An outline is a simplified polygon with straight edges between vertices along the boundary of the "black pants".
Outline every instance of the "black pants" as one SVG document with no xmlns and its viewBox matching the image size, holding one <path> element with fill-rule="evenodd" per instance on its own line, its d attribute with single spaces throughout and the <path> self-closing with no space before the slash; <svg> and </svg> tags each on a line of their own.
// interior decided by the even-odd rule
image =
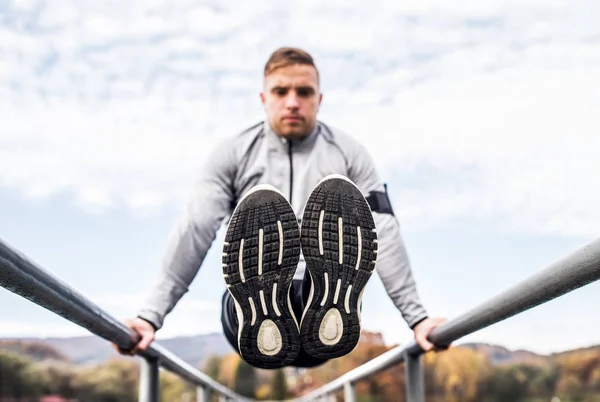
<svg viewBox="0 0 600 402">
<path fill-rule="evenodd" d="M 221 318 L 224 334 L 230 344 L 239 354 L 239 350 L 237 337 L 238 331 L 238 323 L 234 300 L 227 290 L 225 291 L 222 300 L 222 314 Z M 305 304 L 308 298 L 310 288 L 309 281 L 305 275 L 305 280 L 293 280 L 291 289 L 290 298 L 295 316 L 300 321 Z M 324 363 L 328 360 L 317 359 L 307 354 L 302 346 L 299 355 L 290 366 L 295 367 L 314 367 Z"/>
</svg>

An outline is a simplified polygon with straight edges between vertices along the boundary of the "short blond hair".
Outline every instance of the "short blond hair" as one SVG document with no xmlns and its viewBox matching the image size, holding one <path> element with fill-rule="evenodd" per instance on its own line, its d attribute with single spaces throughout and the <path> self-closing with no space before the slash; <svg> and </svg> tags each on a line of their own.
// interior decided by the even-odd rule
<svg viewBox="0 0 600 402">
<path fill-rule="evenodd" d="M 313 57 L 307 52 L 301 49 L 292 47 L 282 47 L 273 52 L 265 65 L 264 72 L 264 76 L 267 76 L 277 69 L 297 64 L 313 66 L 319 75 Z"/>
</svg>

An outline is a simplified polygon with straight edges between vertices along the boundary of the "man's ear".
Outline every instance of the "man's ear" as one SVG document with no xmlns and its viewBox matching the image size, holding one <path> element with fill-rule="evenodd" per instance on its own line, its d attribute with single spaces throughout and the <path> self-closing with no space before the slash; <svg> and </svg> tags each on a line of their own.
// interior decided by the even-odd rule
<svg viewBox="0 0 600 402">
<path fill-rule="evenodd" d="M 266 101 L 265 94 L 262 92 L 260 92 L 260 95 L 261 103 L 264 105 Z"/>
</svg>

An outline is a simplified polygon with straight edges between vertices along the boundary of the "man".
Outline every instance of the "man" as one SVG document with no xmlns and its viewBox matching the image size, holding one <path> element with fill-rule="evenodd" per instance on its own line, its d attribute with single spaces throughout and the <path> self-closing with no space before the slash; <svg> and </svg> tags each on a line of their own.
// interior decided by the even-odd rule
<svg viewBox="0 0 600 402">
<path fill-rule="evenodd" d="M 265 65 L 263 91 L 260 95 L 267 116 L 266 120 L 221 143 L 206 161 L 192 198 L 169 243 L 160 276 L 143 309 L 127 325 L 142 337 L 134 350 L 144 350 L 153 340 L 165 317 L 187 291 L 224 219 L 230 217 L 223 249 L 223 272 L 227 289 L 223 297 L 222 324 L 227 339 L 246 361 L 259 368 L 273 368 L 286 366 L 311 367 L 348 353 L 355 347 L 360 334 L 360 313 L 362 293 L 372 272 L 376 268 L 390 297 L 414 333 L 417 343 L 426 351 L 434 347 L 426 338 L 444 319 L 429 317 L 419 299 L 397 220 L 393 214 L 386 187 L 381 181 L 365 148 L 351 137 L 316 120 L 323 95 L 319 92 L 319 74 L 311 56 L 300 48 L 281 48 L 274 52 Z"/>
</svg>

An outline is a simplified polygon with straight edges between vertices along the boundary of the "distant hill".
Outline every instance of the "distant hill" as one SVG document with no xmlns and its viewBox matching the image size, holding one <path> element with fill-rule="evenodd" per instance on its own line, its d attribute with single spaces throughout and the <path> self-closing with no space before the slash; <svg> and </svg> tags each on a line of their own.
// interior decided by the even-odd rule
<svg viewBox="0 0 600 402">
<path fill-rule="evenodd" d="M 0 349 L 9 350 L 27 355 L 35 360 L 59 360 L 79 364 L 95 364 L 102 363 L 114 358 L 129 359 L 131 357 L 119 355 L 106 340 L 94 336 L 55 338 L 0 338 Z M 212 333 L 193 336 L 182 336 L 154 341 L 167 349 L 188 363 L 196 367 L 201 367 L 208 357 L 214 354 L 222 356 L 234 351 L 221 333 Z M 472 349 L 486 356 L 492 365 L 530 364 L 544 366 L 550 364 L 553 358 L 580 353 L 592 349 L 600 349 L 600 345 L 568 351 L 550 355 L 543 355 L 525 350 L 510 350 L 503 346 L 481 343 L 465 343 L 454 347 Z M 383 339 L 380 334 L 370 335 L 366 332 L 360 341 L 375 343 L 383 343 Z"/>
<path fill-rule="evenodd" d="M 557 358 L 558 358 L 569 355 L 576 354 L 586 353 L 587 352 L 600 351 L 600 345 L 592 345 L 592 346 L 566 351 L 555 353 L 550 356 Z"/>
<path fill-rule="evenodd" d="M 479 352 L 487 356 L 492 365 L 530 364 L 533 365 L 544 365 L 548 364 L 549 356 L 537 354 L 533 352 L 525 350 L 510 350 L 503 346 L 480 343 L 468 343 L 462 344 L 459 347 L 471 349 Z"/>
<path fill-rule="evenodd" d="M 36 341 L 29 341 L 17 339 L 0 339 L 0 350 L 5 350 L 21 354 L 26 355 L 34 361 L 51 360 L 63 361 L 68 362 L 69 358 L 54 347 L 44 342 Z"/>
<path fill-rule="evenodd" d="M 52 338 L 10 338 L 0 339 L 0 349 L 9 350 L 25 354 L 36 360 L 45 359 L 66 360 L 76 364 L 93 364 L 102 363 L 110 359 L 119 358 L 127 359 L 131 357 L 118 355 L 110 343 L 101 338 L 93 336 L 84 336 L 82 337 Z M 221 333 L 186 336 L 155 340 L 159 344 L 195 367 L 199 367 L 212 354 L 223 355 L 234 351 Z"/>
</svg>

